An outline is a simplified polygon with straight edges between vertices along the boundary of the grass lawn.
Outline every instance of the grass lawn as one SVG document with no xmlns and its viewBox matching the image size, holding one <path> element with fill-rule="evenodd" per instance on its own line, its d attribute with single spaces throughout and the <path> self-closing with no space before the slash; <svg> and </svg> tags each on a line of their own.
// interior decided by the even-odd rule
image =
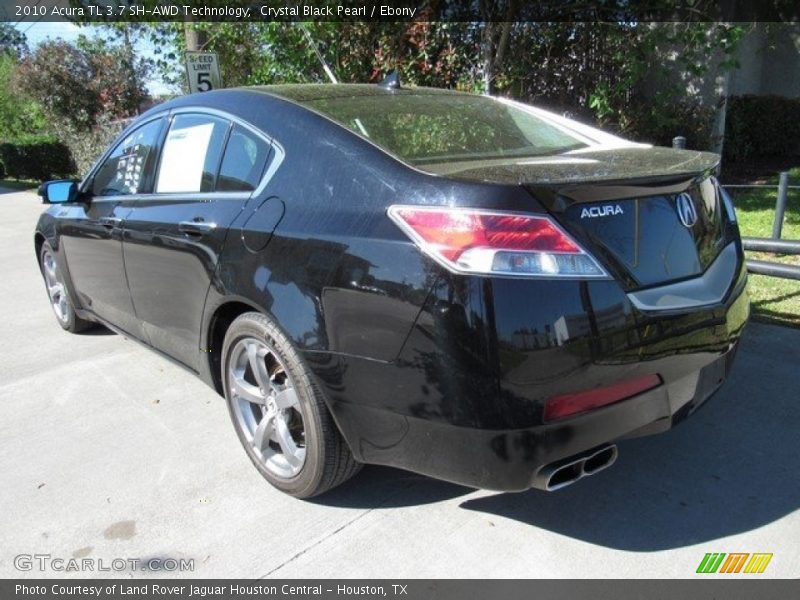
<svg viewBox="0 0 800 600">
<path fill-rule="evenodd" d="M 10 189 L 17 190 L 28 190 L 35 191 L 39 184 L 39 182 L 31 181 L 23 181 L 11 179 L 0 179 L 0 188 Z"/>
<path fill-rule="evenodd" d="M 800 281 L 776 278 L 757 275 L 750 275 L 750 291 L 754 318 L 800 327 Z M 729 190 L 733 198 L 742 235 L 750 237 L 770 237 L 772 232 L 778 176 L 758 180 L 753 183 L 769 183 L 772 187 L 760 189 L 735 189 Z M 782 239 L 800 240 L 800 189 L 790 190 L 782 233 Z M 786 255 L 774 255 L 769 253 L 747 252 L 748 258 L 788 264 L 800 265 L 800 256 Z M 800 185 L 800 166 L 790 170 L 789 185 Z"/>
</svg>

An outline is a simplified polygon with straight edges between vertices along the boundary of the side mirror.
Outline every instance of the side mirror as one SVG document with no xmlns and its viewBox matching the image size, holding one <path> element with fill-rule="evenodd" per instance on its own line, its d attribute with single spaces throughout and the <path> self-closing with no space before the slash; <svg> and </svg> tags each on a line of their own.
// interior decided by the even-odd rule
<svg viewBox="0 0 800 600">
<path fill-rule="evenodd" d="M 55 204 L 69 202 L 73 202 L 77 200 L 79 195 L 78 186 L 78 182 L 74 180 L 54 180 L 42 184 L 38 189 L 38 193 L 43 199 L 43 203 L 48 204 Z"/>
</svg>

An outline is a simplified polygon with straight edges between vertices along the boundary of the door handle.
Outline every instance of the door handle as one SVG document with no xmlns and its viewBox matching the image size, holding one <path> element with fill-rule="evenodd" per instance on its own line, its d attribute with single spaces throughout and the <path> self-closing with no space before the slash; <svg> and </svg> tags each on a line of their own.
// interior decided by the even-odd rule
<svg viewBox="0 0 800 600">
<path fill-rule="evenodd" d="M 192 235 L 202 235 L 215 229 L 217 225 L 213 222 L 197 221 L 181 221 L 178 226 L 180 232 Z"/>
<path fill-rule="evenodd" d="M 111 229 L 119 226 L 122 222 L 122 218 L 110 217 L 102 217 L 98 219 L 101 226 Z"/>
</svg>

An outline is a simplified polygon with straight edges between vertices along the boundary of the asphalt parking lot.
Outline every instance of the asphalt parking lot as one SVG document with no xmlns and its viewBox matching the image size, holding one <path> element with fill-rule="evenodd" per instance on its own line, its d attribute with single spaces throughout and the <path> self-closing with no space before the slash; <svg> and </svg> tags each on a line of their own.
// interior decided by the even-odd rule
<svg viewBox="0 0 800 600">
<path fill-rule="evenodd" d="M 619 462 L 608 471 L 557 493 L 502 494 L 477 491 L 388 468 L 366 467 L 358 477 L 318 500 L 305 503 L 280 494 L 261 479 L 238 444 L 223 401 L 195 377 L 131 341 L 102 329 L 78 336 L 62 332 L 50 310 L 33 252 L 33 228 L 42 207 L 31 193 L 0 193 L 0 386 L 0 512 L 5 516 L 0 553 L 0 577 L 97 576 L 93 574 L 15 569 L 15 555 L 49 554 L 52 558 L 141 559 L 156 557 L 194 560 L 193 572 L 137 571 L 136 576 L 255 577 L 473 577 L 691 577 L 706 552 L 765 552 L 775 554 L 764 575 L 732 577 L 800 577 L 800 331 L 755 323 L 750 324 L 730 381 L 715 399 L 679 428 L 659 436 L 621 442 Z"/>
</svg>

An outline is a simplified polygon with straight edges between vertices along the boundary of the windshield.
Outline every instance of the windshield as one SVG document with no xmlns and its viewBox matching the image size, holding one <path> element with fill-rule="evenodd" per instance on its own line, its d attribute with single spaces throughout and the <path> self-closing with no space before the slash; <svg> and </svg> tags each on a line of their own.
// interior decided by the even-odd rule
<svg viewBox="0 0 800 600">
<path fill-rule="evenodd" d="M 306 102 L 306 105 L 360 134 L 407 162 L 418 165 L 451 162 L 554 155 L 588 146 L 584 138 L 548 121 L 521 107 L 488 97 L 450 94 L 425 95 L 421 94 L 389 94 L 379 97 L 374 96 L 318 99 Z"/>
</svg>

